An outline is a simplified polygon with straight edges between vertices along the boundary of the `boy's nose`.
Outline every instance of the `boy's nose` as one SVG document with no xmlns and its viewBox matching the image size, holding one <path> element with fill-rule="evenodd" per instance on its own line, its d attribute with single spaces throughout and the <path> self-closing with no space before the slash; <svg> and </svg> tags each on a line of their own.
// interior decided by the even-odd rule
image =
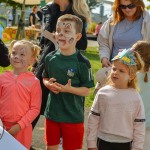
<svg viewBox="0 0 150 150">
<path fill-rule="evenodd" d="M 18 59 L 18 55 L 14 55 L 16 56 L 13 58 Z"/>
<path fill-rule="evenodd" d="M 58 35 L 61 37 L 64 35 L 61 33 Z"/>
</svg>

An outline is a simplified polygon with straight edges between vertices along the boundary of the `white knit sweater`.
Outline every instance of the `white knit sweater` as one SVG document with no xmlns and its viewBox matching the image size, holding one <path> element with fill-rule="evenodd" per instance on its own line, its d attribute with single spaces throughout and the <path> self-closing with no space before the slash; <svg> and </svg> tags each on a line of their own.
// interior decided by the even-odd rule
<svg viewBox="0 0 150 150">
<path fill-rule="evenodd" d="M 141 98 L 139 94 L 136 90 L 131 88 L 127 89 L 117 89 L 111 86 L 107 85 L 99 90 L 94 100 L 89 117 L 88 122 L 87 136 L 87 140 L 88 148 L 95 148 L 96 146 L 96 141 L 97 137 L 101 137 L 100 133 L 106 133 L 105 137 L 109 140 L 110 135 L 112 135 L 125 138 L 125 139 L 129 139 L 133 142 L 132 146 L 132 150 L 142 150 L 143 148 L 145 132 L 145 116 L 143 103 Z M 108 138 L 106 137 L 108 134 Z"/>
</svg>

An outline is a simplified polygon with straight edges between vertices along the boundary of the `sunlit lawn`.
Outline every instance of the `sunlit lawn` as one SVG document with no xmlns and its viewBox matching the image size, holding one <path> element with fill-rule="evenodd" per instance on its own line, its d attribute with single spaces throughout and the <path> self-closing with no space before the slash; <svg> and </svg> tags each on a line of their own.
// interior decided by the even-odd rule
<svg viewBox="0 0 150 150">
<path fill-rule="evenodd" d="M 96 47 L 88 47 L 87 51 L 83 53 L 90 61 L 91 64 L 94 77 L 94 80 L 96 84 L 95 78 L 95 74 L 97 70 L 98 71 L 100 69 L 101 65 L 98 53 L 98 48 Z M 94 97 L 93 93 L 94 89 L 95 88 L 91 88 L 90 94 L 87 98 L 86 96 L 85 107 L 91 107 Z"/>
<path fill-rule="evenodd" d="M 83 52 L 84 55 L 89 59 L 91 64 L 94 77 L 95 80 L 95 75 L 96 71 L 101 67 L 100 59 L 99 61 L 98 48 L 96 47 L 88 47 L 86 52 Z M 91 107 L 94 97 L 93 94 L 94 88 L 91 88 L 91 91 L 89 96 L 87 98 L 86 96 L 85 107 Z M 0 73 L 4 72 L 6 70 L 11 70 L 11 67 L 10 66 L 5 68 L 0 67 Z"/>
</svg>

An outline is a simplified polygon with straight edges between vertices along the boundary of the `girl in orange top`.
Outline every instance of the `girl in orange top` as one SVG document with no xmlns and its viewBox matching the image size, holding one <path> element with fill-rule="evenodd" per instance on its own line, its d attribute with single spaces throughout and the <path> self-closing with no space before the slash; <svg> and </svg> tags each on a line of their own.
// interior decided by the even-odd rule
<svg viewBox="0 0 150 150">
<path fill-rule="evenodd" d="M 31 124 L 32 122 L 39 113 L 40 109 L 41 101 L 41 89 L 39 80 L 36 78 L 32 72 L 28 72 L 28 68 L 34 63 L 39 53 L 39 47 L 35 45 L 30 42 L 23 40 L 19 41 L 14 41 L 11 43 L 10 50 L 10 62 L 13 68 L 13 70 L 11 71 L 7 71 L 3 74 L 0 75 L 0 117 L 2 120 L 5 126 L 7 131 L 13 136 L 21 143 L 27 148 L 30 149 L 32 138 L 32 128 Z"/>
</svg>

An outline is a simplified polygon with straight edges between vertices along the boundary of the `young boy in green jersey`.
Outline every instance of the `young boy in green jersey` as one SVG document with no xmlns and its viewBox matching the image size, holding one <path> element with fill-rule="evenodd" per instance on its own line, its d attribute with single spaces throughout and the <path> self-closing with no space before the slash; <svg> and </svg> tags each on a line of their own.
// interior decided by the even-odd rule
<svg viewBox="0 0 150 150">
<path fill-rule="evenodd" d="M 45 69 L 43 73 L 43 82 L 46 87 L 50 90 L 49 93 L 47 104 L 45 112 L 46 121 L 45 126 L 45 139 L 47 146 L 47 150 L 57 150 L 60 142 L 61 135 L 63 139 L 63 149 L 68 150 L 82 149 L 82 145 L 84 132 L 84 123 L 83 125 L 84 119 L 84 96 L 87 96 L 89 94 L 90 88 L 94 86 L 93 77 L 90 64 L 87 58 L 84 57 L 75 47 L 76 43 L 81 37 L 82 28 L 83 24 L 80 18 L 73 15 L 67 14 L 60 17 L 57 22 L 56 29 L 55 37 L 57 42 L 59 46 L 58 50 L 46 56 L 45 61 Z"/>
</svg>

